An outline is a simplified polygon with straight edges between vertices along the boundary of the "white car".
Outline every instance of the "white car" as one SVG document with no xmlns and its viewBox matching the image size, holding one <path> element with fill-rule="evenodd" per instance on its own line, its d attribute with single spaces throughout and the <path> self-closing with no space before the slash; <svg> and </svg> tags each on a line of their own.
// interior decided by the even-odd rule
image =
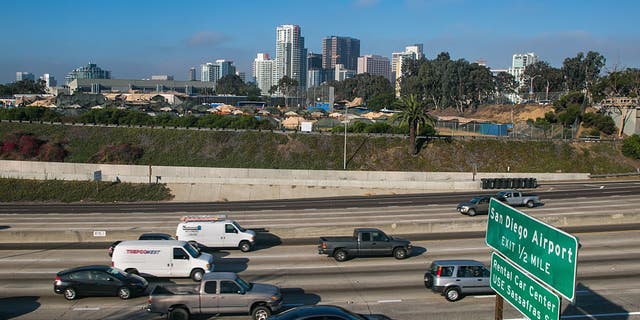
<svg viewBox="0 0 640 320">
<path fill-rule="evenodd" d="M 203 215 L 205 216 L 186 216 L 181 218 L 182 222 L 177 225 L 176 236 L 177 239 L 191 242 L 195 242 L 206 247 L 219 248 L 239 248 L 242 252 L 247 252 L 251 250 L 254 244 L 256 235 L 255 231 L 242 228 L 237 222 L 227 219 L 225 215 L 213 216 Z"/>
</svg>

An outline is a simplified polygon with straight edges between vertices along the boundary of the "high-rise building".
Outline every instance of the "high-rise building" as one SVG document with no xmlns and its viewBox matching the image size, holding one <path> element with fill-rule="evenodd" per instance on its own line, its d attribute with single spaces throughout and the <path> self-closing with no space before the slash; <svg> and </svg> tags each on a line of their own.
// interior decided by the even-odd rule
<svg viewBox="0 0 640 320">
<path fill-rule="evenodd" d="M 275 65 L 275 61 L 270 58 L 268 53 L 258 53 L 256 58 L 254 60 L 252 68 L 252 74 L 256 81 L 257 86 L 258 86 L 263 94 L 267 94 L 273 85 L 275 85 L 274 79 Z"/>
<path fill-rule="evenodd" d="M 47 73 L 46 73 L 39 79 L 41 79 L 45 82 L 46 88 L 50 88 L 55 87 L 57 86 L 57 82 L 53 76 Z"/>
<path fill-rule="evenodd" d="M 337 64 L 342 64 L 346 70 L 347 69 L 355 71 L 357 68 L 357 59 L 360 55 L 360 40 L 354 38 L 337 36 L 330 36 L 323 38 L 322 47 L 322 67 L 325 69 L 334 69 Z"/>
<path fill-rule="evenodd" d="M 246 73 L 244 72 L 236 71 L 235 74 L 236 75 L 245 83 L 247 82 L 246 79 Z"/>
<path fill-rule="evenodd" d="M 337 64 L 334 68 L 334 80 L 338 81 L 342 81 L 348 78 L 352 78 L 355 76 L 356 72 L 355 70 L 348 69 L 341 64 Z"/>
<path fill-rule="evenodd" d="M 326 73 L 322 66 L 322 55 L 315 53 L 307 53 L 307 88 L 318 86 L 326 80 Z"/>
<path fill-rule="evenodd" d="M 409 59 L 414 60 L 418 60 L 424 58 L 423 44 L 414 44 L 405 47 L 405 51 L 392 53 L 391 70 L 393 82 L 395 82 L 396 96 L 400 97 L 400 78 L 402 77 L 403 69 L 403 62 Z"/>
<path fill-rule="evenodd" d="M 29 72 L 16 72 L 16 81 L 29 80 L 35 81 L 35 78 L 33 74 Z"/>
<path fill-rule="evenodd" d="M 275 73 L 274 82 L 276 83 L 285 76 L 287 76 L 297 81 L 300 87 L 306 87 L 306 50 L 304 46 L 304 37 L 301 36 L 301 31 L 299 25 L 282 25 L 277 27 L 276 32 L 276 48 Z"/>
<path fill-rule="evenodd" d="M 523 75 L 525 70 L 527 66 L 535 63 L 539 60 L 536 54 L 531 52 L 531 53 L 514 54 L 512 58 L 512 66 L 508 69 L 508 73 L 514 76 L 517 83 L 518 81 L 519 86 L 527 85 L 523 81 Z"/>
<path fill-rule="evenodd" d="M 73 80 L 78 79 L 111 79 L 111 72 L 107 70 L 103 70 L 95 64 L 89 63 L 88 65 L 78 68 L 74 70 L 65 76 L 65 81 L 68 86 Z"/>
<path fill-rule="evenodd" d="M 196 68 L 193 67 L 189 69 L 189 72 L 187 80 L 190 81 L 196 81 Z"/>
<path fill-rule="evenodd" d="M 204 63 L 206 64 L 201 65 L 201 81 L 204 82 L 212 82 L 217 83 L 217 81 L 220 77 L 220 65 L 216 64 L 210 62 Z"/>
<path fill-rule="evenodd" d="M 236 73 L 236 69 L 234 65 L 233 66 L 233 61 L 223 60 L 225 59 L 218 59 L 220 60 L 216 60 L 216 63 L 219 67 L 220 72 L 219 73 L 219 79 L 227 75 L 232 75 Z"/>
<path fill-rule="evenodd" d="M 358 58 L 358 62 L 357 73 L 367 73 L 373 75 L 383 76 L 391 82 L 392 81 L 391 74 L 391 67 L 389 59 L 385 57 L 377 55 L 366 55 Z"/>
</svg>

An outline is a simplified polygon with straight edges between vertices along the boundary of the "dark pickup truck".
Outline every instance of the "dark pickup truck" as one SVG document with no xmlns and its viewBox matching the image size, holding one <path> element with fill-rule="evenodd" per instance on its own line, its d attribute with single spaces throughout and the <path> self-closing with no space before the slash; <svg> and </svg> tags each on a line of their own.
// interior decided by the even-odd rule
<svg viewBox="0 0 640 320">
<path fill-rule="evenodd" d="M 356 228 L 352 237 L 320 237 L 320 243 L 318 247 L 318 253 L 334 257 L 335 261 L 344 261 L 351 257 L 368 256 L 388 256 L 392 255 L 397 259 L 403 259 L 411 254 L 412 246 L 410 241 L 391 237 L 386 235 L 383 231 L 373 228 Z"/>
</svg>

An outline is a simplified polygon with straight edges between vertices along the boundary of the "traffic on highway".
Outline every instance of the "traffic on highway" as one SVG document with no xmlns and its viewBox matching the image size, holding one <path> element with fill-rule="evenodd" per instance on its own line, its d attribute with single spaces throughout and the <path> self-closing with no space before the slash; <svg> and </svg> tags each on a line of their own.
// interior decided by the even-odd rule
<svg viewBox="0 0 640 320">
<path fill-rule="evenodd" d="M 60 207 L 49 213 L 41 213 L 38 204 L 31 213 L 26 205 L 4 205 L 0 211 L 0 234 L 5 237 L 0 245 L 0 318 L 5 319 L 250 319 L 470 319 L 493 319 L 496 295 L 486 284 L 491 277 L 491 248 L 483 241 L 488 216 L 457 215 L 456 204 L 472 195 L 451 193 L 444 195 L 409 195 L 363 199 L 343 199 L 332 204 L 337 207 L 316 206 L 298 199 L 289 207 L 283 201 L 265 202 L 262 209 L 250 208 L 254 203 L 222 204 L 227 210 L 201 210 L 200 204 L 156 204 L 127 205 L 129 210 L 117 210 L 112 206 Z M 636 205 L 640 181 L 553 186 L 537 191 L 545 205 L 517 209 L 578 236 L 580 243 L 575 303 L 563 302 L 559 317 L 575 319 L 640 319 L 639 283 L 640 279 L 640 237 L 635 236 L 640 228 L 640 212 Z M 523 315 L 511 305 L 505 303 L 503 319 L 520 319 Z M 138 240 L 142 234 L 169 234 L 161 240 Z M 351 246 L 344 258 L 329 244 Z M 400 246 L 385 247 L 400 238 L 408 239 Z M 380 251 L 349 251 L 354 248 L 370 250 L 373 242 Z M 405 255 L 399 256 L 395 248 L 402 248 Z M 364 205 L 376 201 L 376 206 Z M 207 229 L 206 235 L 197 231 Z"/>
</svg>

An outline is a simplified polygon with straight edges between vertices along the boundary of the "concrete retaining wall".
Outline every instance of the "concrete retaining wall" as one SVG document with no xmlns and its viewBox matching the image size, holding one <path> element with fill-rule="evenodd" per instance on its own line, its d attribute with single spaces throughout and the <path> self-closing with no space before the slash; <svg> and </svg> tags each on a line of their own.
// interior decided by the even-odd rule
<svg viewBox="0 0 640 320">
<path fill-rule="evenodd" d="M 480 178 L 536 178 L 539 182 L 565 180 L 583 180 L 589 178 L 588 173 L 478 173 L 474 178 L 471 172 L 419 172 L 312 170 L 292 170 L 225 168 L 95 164 L 0 160 L 0 177 L 45 180 L 49 179 L 91 181 L 95 171 L 101 171 L 103 181 L 115 181 L 117 177 L 121 182 L 140 183 L 166 183 L 171 190 L 175 201 L 228 201 L 340 196 L 358 196 L 380 194 L 419 193 L 450 191 L 465 191 L 480 190 Z"/>
</svg>

